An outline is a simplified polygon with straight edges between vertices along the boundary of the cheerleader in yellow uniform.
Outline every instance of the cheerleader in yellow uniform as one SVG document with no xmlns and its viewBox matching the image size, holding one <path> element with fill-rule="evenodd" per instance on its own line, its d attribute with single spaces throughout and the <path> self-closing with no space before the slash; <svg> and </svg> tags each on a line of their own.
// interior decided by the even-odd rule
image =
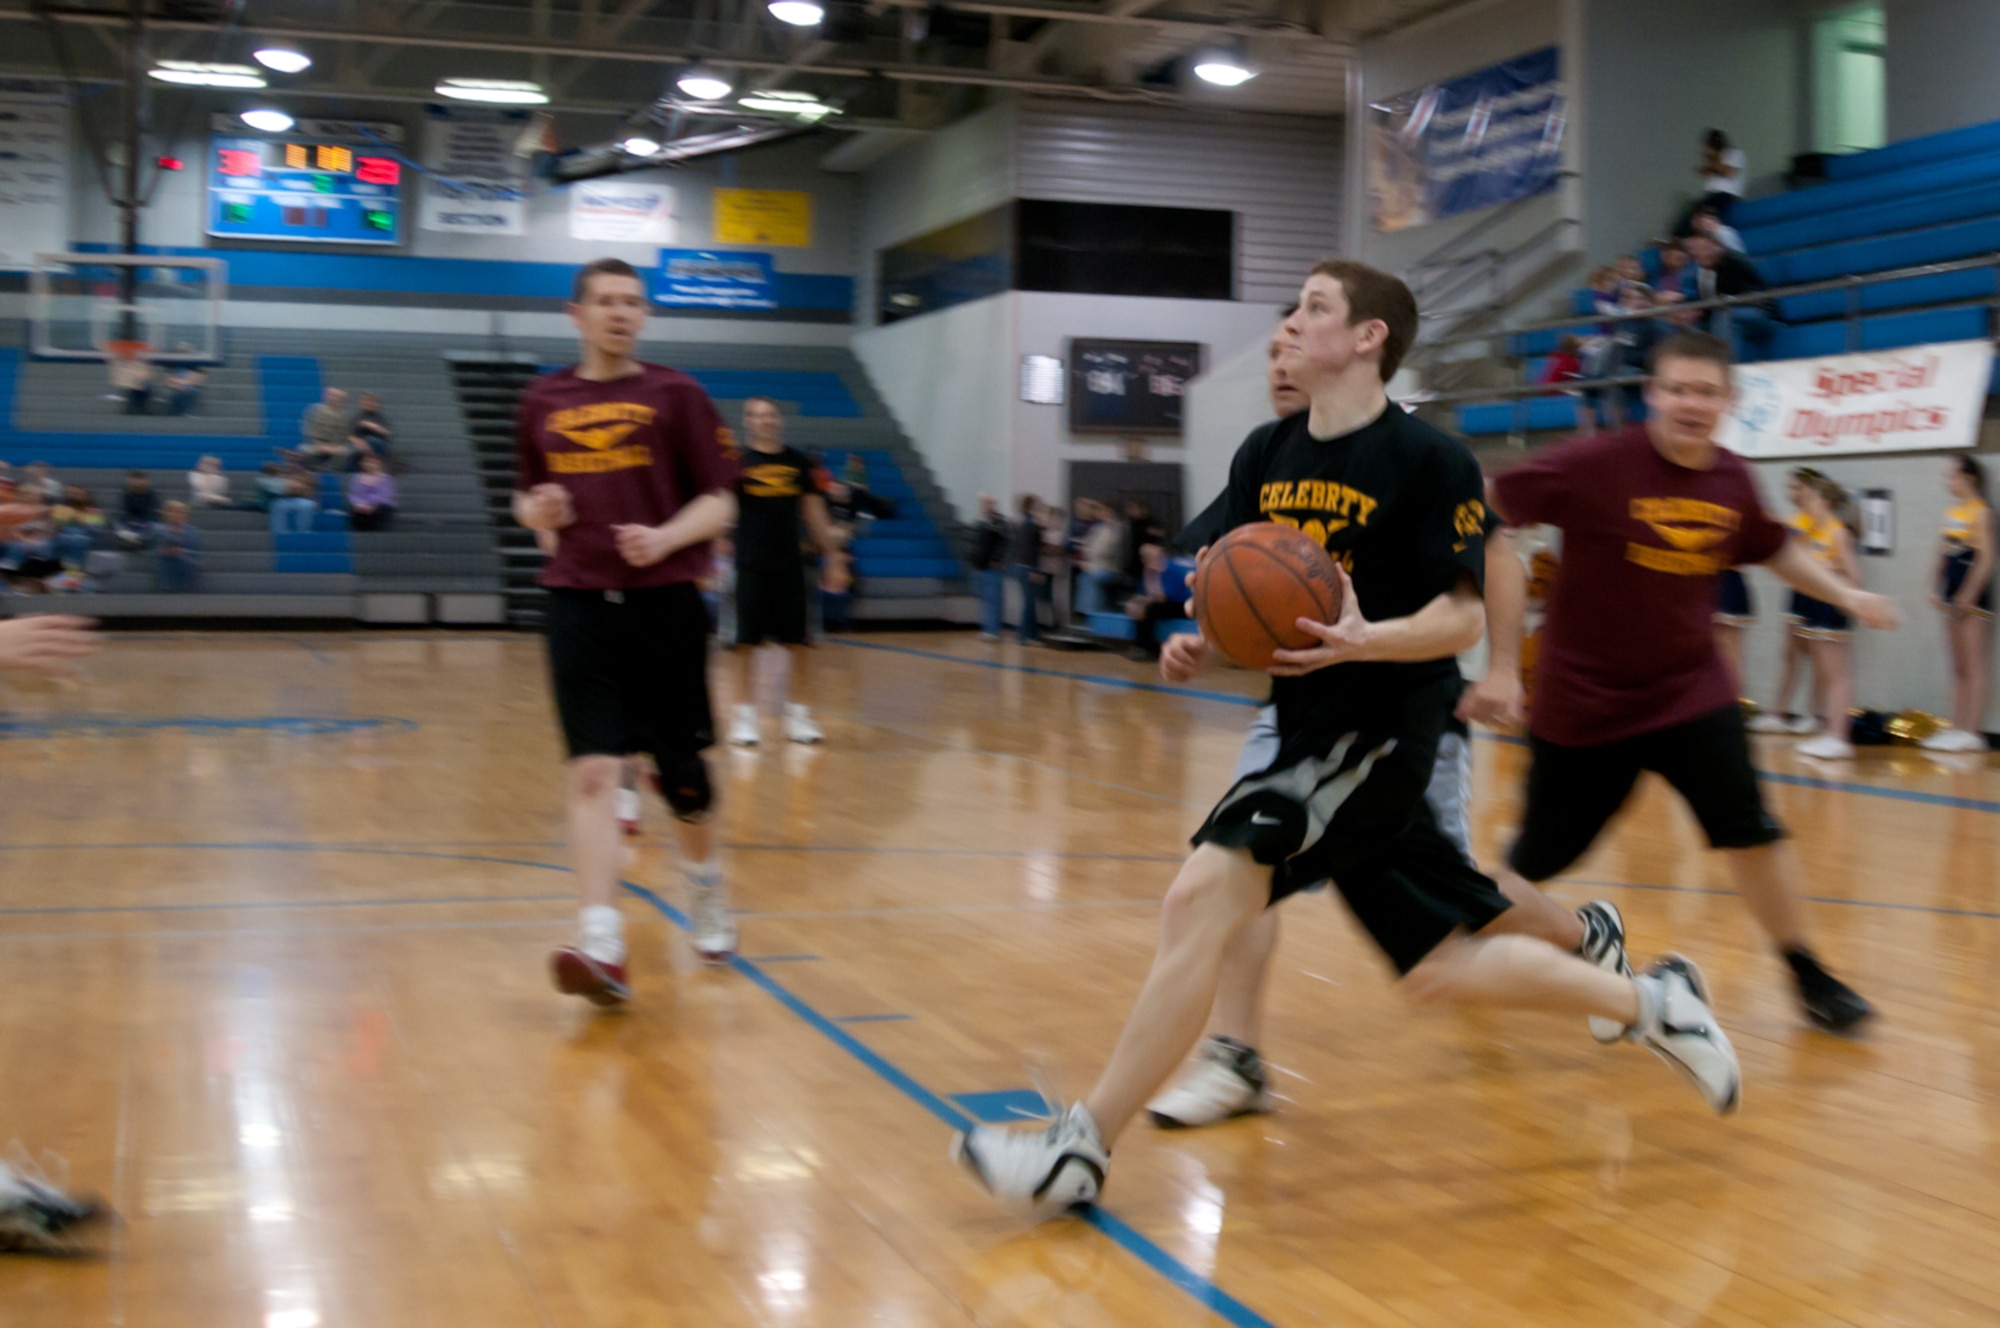
<svg viewBox="0 0 2000 1328">
<path fill-rule="evenodd" d="M 1988 748 L 1981 730 L 1987 695 L 1989 625 L 1991 621 L 1996 540 L 1994 511 L 1985 499 L 1985 469 L 1977 459 L 1967 454 L 1951 460 L 1946 483 L 1953 502 L 1947 510 L 1941 536 L 1937 591 L 1931 602 L 1943 612 L 1952 672 L 1952 727 L 1924 740 L 1922 746 L 1933 751 L 1980 752 Z"/>
<path fill-rule="evenodd" d="M 1793 592 L 1790 615 L 1796 633 L 1808 641 L 1823 703 L 1824 733 L 1796 748 L 1801 756 L 1826 760 L 1844 760 L 1853 756 L 1850 713 L 1854 692 L 1850 621 L 1835 605 Z M 1859 586 L 1861 576 L 1854 538 L 1844 519 L 1848 496 L 1842 486 L 1822 475 L 1813 474 L 1805 485 L 1801 510 L 1810 525 L 1801 533 L 1815 558 L 1847 584 Z"/>
<path fill-rule="evenodd" d="M 1784 654 L 1779 691 L 1771 708 L 1749 720 L 1747 727 L 1752 733 L 1811 735 L 1818 727 L 1817 715 L 1824 711 L 1823 680 L 1813 668 L 1810 638 L 1804 634 L 1795 612 L 1785 614 Z M 1804 511 L 1807 491 L 1823 476 L 1815 469 L 1802 466 L 1788 475 L 1787 498 L 1796 511 L 1787 523 L 1802 536 L 1809 537 L 1815 525 Z M 1808 686 L 1807 707 L 1802 713 L 1788 710 L 1796 684 L 1803 677 Z M 1716 622 L 1725 631 L 1734 628 L 1738 635 L 1750 623 L 1743 618 L 1727 622 L 1719 612 Z M 1753 614 L 1746 591 L 1740 613 L 1746 616 Z"/>
</svg>

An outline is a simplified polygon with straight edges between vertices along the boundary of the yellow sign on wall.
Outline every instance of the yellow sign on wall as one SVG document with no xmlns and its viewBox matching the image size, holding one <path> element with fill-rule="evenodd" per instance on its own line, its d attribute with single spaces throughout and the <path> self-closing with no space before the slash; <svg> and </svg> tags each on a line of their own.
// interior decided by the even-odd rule
<svg viewBox="0 0 2000 1328">
<path fill-rule="evenodd" d="M 808 192 L 723 188 L 714 190 L 714 243 L 737 244 L 777 247 L 810 247 L 812 243 L 812 198 Z"/>
</svg>

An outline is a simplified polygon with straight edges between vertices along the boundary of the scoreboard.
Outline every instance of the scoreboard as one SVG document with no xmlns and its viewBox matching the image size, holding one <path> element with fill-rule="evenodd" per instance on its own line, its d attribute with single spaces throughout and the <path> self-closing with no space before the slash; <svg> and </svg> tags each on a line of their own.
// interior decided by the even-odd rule
<svg viewBox="0 0 2000 1328">
<path fill-rule="evenodd" d="M 351 123 L 303 120 L 282 136 L 220 131 L 212 135 L 209 148 L 206 231 L 210 236 L 317 244 L 401 245 L 404 241 L 405 167 L 390 145 L 401 138 L 400 126 L 368 126 L 368 135 Z"/>
</svg>

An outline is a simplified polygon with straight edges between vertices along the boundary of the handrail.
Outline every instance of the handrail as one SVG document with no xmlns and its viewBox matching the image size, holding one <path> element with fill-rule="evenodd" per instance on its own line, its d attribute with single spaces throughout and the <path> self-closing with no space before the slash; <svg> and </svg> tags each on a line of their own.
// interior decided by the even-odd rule
<svg viewBox="0 0 2000 1328">
<path fill-rule="evenodd" d="M 1441 245 L 1435 250 L 1410 265 L 1409 272 L 1415 273 L 1433 266 L 1443 265 L 1456 249 L 1469 243 L 1528 205 L 1534 200 L 1543 197 L 1542 192 L 1511 201 L 1490 213 L 1479 222 Z M 1559 183 L 1570 179 L 1581 178 L 1581 172 L 1570 170 L 1557 171 L 1554 178 Z"/>
<path fill-rule="evenodd" d="M 1566 227 L 1582 224 L 1575 218 L 1560 216 L 1509 250 L 1487 249 L 1455 261 L 1455 271 L 1460 274 L 1468 273 L 1468 265 L 1485 261 L 1489 266 L 1470 270 L 1472 280 L 1504 269 L 1525 255 L 1543 246 Z M 1461 318 L 1473 310 L 1447 309 L 1420 313 L 1420 320 Z M 1437 289 L 1425 288 L 1432 303 L 1444 298 Z M 1460 288 L 1469 283 L 1461 281 Z M 1428 344 L 1447 344 L 1442 341 Z"/>
<path fill-rule="evenodd" d="M 1782 298 L 1833 291 L 1852 292 L 1844 321 L 1853 322 L 1865 313 L 1858 306 L 1858 292 L 1867 286 L 1955 272 L 2000 267 L 2000 251 L 1966 259 L 1916 265 L 1874 273 L 1856 274 L 1701 301 L 1689 301 L 1641 311 L 1576 314 L 1490 331 L 1453 335 L 1422 343 L 1431 349 L 1546 331 L 1573 330 L 1580 325 L 1667 318 L 1693 311 L 1761 306 Z M 1997 299 L 1990 297 L 1976 300 L 1955 302 L 1961 305 L 1992 304 Z"/>
</svg>

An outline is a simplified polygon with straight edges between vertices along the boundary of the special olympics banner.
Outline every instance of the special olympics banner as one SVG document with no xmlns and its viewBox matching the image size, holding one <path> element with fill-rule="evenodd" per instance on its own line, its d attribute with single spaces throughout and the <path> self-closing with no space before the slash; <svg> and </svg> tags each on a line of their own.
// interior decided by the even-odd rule
<svg viewBox="0 0 2000 1328">
<path fill-rule="evenodd" d="M 664 249 L 654 289 L 654 299 L 658 304 L 675 307 L 771 310 L 778 308 L 774 286 L 773 258 L 769 253 L 740 251 L 713 251 Z"/>
<path fill-rule="evenodd" d="M 661 244 L 671 243 L 675 236 L 675 191 L 670 185 L 593 181 L 570 186 L 570 234 L 573 239 Z"/>
<path fill-rule="evenodd" d="M 426 107 L 425 177 L 419 223 L 426 230 L 458 233 L 519 236 L 526 234 L 527 162 L 513 150 L 530 117 L 526 111 L 432 105 Z"/>
<path fill-rule="evenodd" d="M 1982 340 L 1921 346 L 1889 351 L 1744 365 L 1735 369 L 1736 403 L 1719 439 L 1723 446 L 1751 460 L 1830 455 L 1857 455 L 1972 447 L 1977 442 L 1994 359 L 1993 343 Z"/>
<path fill-rule="evenodd" d="M 1559 48 L 1551 46 L 1449 81 L 1419 88 L 1370 105 L 1367 129 L 1368 181 L 1373 229 L 1392 232 L 1553 190 L 1561 167 L 1567 107 L 1559 76 Z"/>
</svg>

